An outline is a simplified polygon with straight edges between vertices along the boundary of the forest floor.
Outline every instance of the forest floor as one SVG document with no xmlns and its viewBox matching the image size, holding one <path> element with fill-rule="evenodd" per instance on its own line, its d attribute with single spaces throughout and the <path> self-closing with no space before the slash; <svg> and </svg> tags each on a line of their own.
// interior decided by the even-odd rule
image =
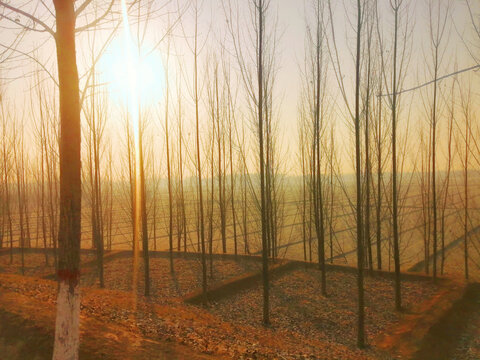
<svg viewBox="0 0 480 360">
<path fill-rule="evenodd" d="M 327 296 L 322 296 L 320 290 L 320 272 L 312 267 L 296 267 L 272 277 L 270 301 L 271 311 L 271 323 L 267 328 L 261 324 L 262 289 L 259 283 L 234 291 L 230 295 L 210 302 L 205 306 L 186 304 L 183 299 L 201 288 L 201 264 L 198 257 L 179 257 L 174 259 L 174 274 L 170 273 L 170 262 L 166 256 L 154 256 L 150 259 L 151 273 L 151 296 L 144 298 L 143 261 L 139 258 L 137 291 L 132 291 L 134 280 L 132 257 L 113 257 L 105 263 L 105 289 L 99 289 L 91 259 L 86 255 L 81 257 L 86 269 L 82 278 L 81 339 L 81 359 L 199 359 L 222 358 L 245 359 L 376 359 L 409 358 L 406 351 L 398 351 L 400 341 L 407 347 L 416 342 L 409 333 L 417 335 L 422 327 L 424 335 L 430 335 L 430 329 L 445 308 L 460 297 L 462 287 L 455 282 L 456 289 L 445 283 L 433 284 L 430 280 L 409 278 L 402 281 L 403 312 L 393 311 L 393 280 L 384 276 L 367 276 L 365 280 L 366 329 L 368 346 L 360 351 L 356 346 L 357 293 L 355 272 L 334 269 L 327 271 Z M 1 254 L 0 262 L 0 312 L 0 350 L 7 359 L 42 359 L 51 358 L 57 285 L 55 281 L 43 278 L 48 271 L 41 268 L 42 254 L 29 254 L 25 260 L 37 270 L 25 271 L 29 276 L 20 276 L 19 265 L 9 264 L 9 255 Z M 479 304 L 474 296 L 469 303 L 473 316 L 464 316 L 460 334 L 450 346 L 450 354 L 459 359 L 477 359 L 480 352 L 479 336 L 480 320 Z M 209 276 L 209 288 L 258 272 L 261 266 L 256 258 L 214 257 L 212 277 Z M 415 344 L 420 350 L 424 345 Z"/>
<path fill-rule="evenodd" d="M 184 359 L 200 360 L 218 358 L 200 353 L 178 343 L 161 339 L 157 341 L 144 336 L 139 326 L 144 316 L 138 317 L 129 309 L 133 309 L 130 297 L 122 293 L 86 288 L 82 290 L 81 321 L 81 336 L 80 359 L 130 359 L 134 360 L 149 359 L 167 360 Z M 43 360 L 52 358 L 55 315 L 55 302 L 57 285 L 54 281 L 16 275 L 0 275 L 0 340 L 1 358 L 6 360 L 21 359 Z M 148 312 L 139 310 L 138 314 L 152 314 Z"/>
<path fill-rule="evenodd" d="M 201 288 L 202 278 L 202 266 L 199 257 L 188 258 L 174 257 L 173 262 L 174 273 L 170 271 L 170 260 L 165 257 L 152 256 L 149 261 L 150 273 L 150 293 L 152 301 L 157 303 L 182 302 L 185 295 Z M 134 280 L 133 262 L 131 256 L 121 256 L 104 263 L 104 288 L 109 289 L 127 291 L 132 291 Z M 250 260 L 235 261 L 233 257 L 229 259 L 215 259 L 210 268 L 210 262 L 207 261 L 207 268 L 208 284 L 210 285 L 230 279 L 244 273 L 257 271 L 261 270 L 258 261 Z M 137 294 L 141 296 L 144 292 L 144 273 L 143 258 L 139 258 L 136 274 L 137 280 Z M 96 271 L 92 271 L 81 278 L 84 286 L 99 286 L 98 277 Z"/>
<path fill-rule="evenodd" d="M 24 275 L 28 276 L 43 277 L 53 274 L 55 271 L 53 254 L 50 251 L 46 257 L 44 253 L 36 252 L 30 252 L 26 250 L 23 257 L 24 269 Z M 22 254 L 15 248 L 11 255 L 9 249 L 3 249 L 0 255 L 0 273 L 15 274 L 22 274 Z M 96 258 L 94 252 L 81 252 L 81 263 L 86 264 Z M 45 262 L 48 261 L 48 266 Z"/>
</svg>

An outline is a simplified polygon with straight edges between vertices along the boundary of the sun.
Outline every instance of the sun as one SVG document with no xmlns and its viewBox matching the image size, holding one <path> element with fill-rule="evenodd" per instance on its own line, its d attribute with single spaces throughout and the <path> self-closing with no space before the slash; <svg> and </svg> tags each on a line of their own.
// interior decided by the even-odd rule
<svg viewBox="0 0 480 360">
<path fill-rule="evenodd" d="M 147 106 L 152 105 L 160 101 L 164 97 L 165 83 L 165 72 L 161 56 L 159 51 L 151 51 L 147 52 L 135 45 L 132 40 L 130 46 L 125 46 L 125 39 L 121 36 L 114 39 L 99 62 L 99 70 L 102 83 L 106 84 L 110 98 L 115 102 L 122 105 L 127 104 L 132 100 L 132 96 L 137 96 L 139 106 Z"/>
</svg>

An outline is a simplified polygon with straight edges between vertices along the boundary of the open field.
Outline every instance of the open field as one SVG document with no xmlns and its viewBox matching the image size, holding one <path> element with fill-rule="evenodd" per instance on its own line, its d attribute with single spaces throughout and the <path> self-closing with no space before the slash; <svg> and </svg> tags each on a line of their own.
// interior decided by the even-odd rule
<svg viewBox="0 0 480 360">
<path fill-rule="evenodd" d="M 326 221 L 326 246 L 327 270 L 327 297 L 321 296 L 321 274 L 317 267 L 317 240 L 311 224 L 306 224 L 306 238 L 303 237 L 303 221 L 294 190 L 284 202 L 284 210 L 278 230 L 277 268 L 286 266 L 282 261 L 307 259 L 306 265 L 296 265 L 272 274 L 270 296 L 271 326 L 262 326 L 262 289 L 260 280 L 261 266 L 260 255 L 260 235 L 257 208 L 249 207 L 247 235 L 237 218 L 237 259 L 234 255 L 233 220 L 228 212 L 226 224 L 227 254 L 222 256 L 219 214 L 214 213 L 212 255 L 206 254 L 208 289 L 213 294 L 206 307 L 201 304 L 202 270 L 196 226 L 195 201 L 191 201 L 188 213 L 187 252 L 183 252 L 185 235 L 180 233 L 180 252 L 174 223 L 173 274 L 170 270 L 168 247 L 168 222 L 164 202 L 159 204 L 154 232 L 154 218 L 149 219 L 151 295 L 144 298 L 144 271 L 141 245 L 137 259 L 132 258 L 131 221 L 119 202 L 111 229 L 105 234 L 106 246 L 104 257 L 104 289 L 100 289 L 95 249 L 91 249 L 91 229 L 87 209 L 84 216 L 81 259 L 82 317 L 85 328 L 82 338 L 84 358 L 95 358 L 101 353 L 107 359 L 143 357 L 169 359 L 169 353 L 193 359 L 225 358 L 242 359 L 379 359 L 402 358 L 431 359 L 425 355 L 441 336 L 436 329 L 448 327 L 448 315 L 463 299 L 464 255 L 462 192 L 461 188 L 450 194 L 445 212 L 444 235 L 445 253 L 442 275 L 451 278 L 435 285 L 429 277 L 406 275 L 402 283 L 403 313 L 394 311 L 393 281 L 390 274 L 367 275 L 365 282 L 365 300 L 367 349 L 356 348 L 357 317 L 355 217 L 345 195 L 337 194 L 332 221 Z M 30 327 L 43 326 L 42 333 L 32 332 L 32 337 L 45 340 L 39 348 L 39 359 L 51 357 L 52 320 L 56 294 L 54 258 L 51 239 L 46 239 L 47 249 L 43 249 L 42 233 L 32 225 L 30 231 L 32 248 L 18 249 L 14 236 L 11 249 L 8 236 L 4 236 L 4 247 L 0 252 L 0 287 L 6 295 L 0 298 L 0 317 Z M 430 242 L 429 274 L 432 268 L 432 240 L 425 235 L 429 225 L 424 220 L 420 193 L 413 185 L 400 203 L 400 250 L 402 271 L 425 273 L 425 238 Z M 445 357 L 438 353 L 432 359 L 477 359 L 480 349 L 477 338 L 479 308 L 472 302 L 465 315 L 455 327 L 460 335 L 443 338 Z M 479 208 L 480 193 L 475 190 L 470 199 L 468 234 L 470 281 L 480 281 Z M 381 228 L 383 270 L 393 271 L 390 207 L 383 205 Z M 21 294 L 24 303 L 32 299 L 47 315 L 43 317 L 34 316 L 27 319 L 22 305 L 16 310 L 8 295 Z M 11 359 L 17 358 L 22 345 L 4 330 L 0 335 L 0 346 L 10 341 Z M 371 231 L 373 264 L 377 268 L 376 221 L 372 207 Z M 112 345 L 108 355 L 102 352 L 94 333 Z M 439 233 L 437 262 L 440 270 L 442 259 L 440 251 L 442 238 Z M 25 277 L 8 277 L 22 275 L 22 251 Z"/>
<path fill-rule="evenodd" d="M 294 181 L 288 188 L 288 194 L 281 205 L 283 210 L 278 220 L 277 231 L 277 250 L 279 258 L 317 261 L 317 241 L 312 223 L 305 223 L 306 232 L 304 240 L 300 201 L 297 196 L 301 189 Z M 407 270 L 425 258 L 425 238 L 429 243 L 429 250 L 431 255 L 433 243 L 431 237 L 426 231 L 431 224 L 425 221 L 423 216 L 422 195 L 418 186 L 413 182 L 404 193 L 400 201 L 400 257 L 402 270 Z M 326 260 L 330 262 L 355 266 L 356 260 L 355 219 L 353 210 L 345 193 L 337 189 L 334 205 L 331 214 L 326 220 L 325 240 Z M 105 224 L 104 241 L 107 249 L 116 250 L 132 249 L 132 222 L 127 205 L 119 193 L 112 211 L 112 224 Z M 250 198 L 248 207 L 246 233 L 240 214 L 236 213 L 236 240 L 238 253 L 260 254 L 260 226 L 258 212 Z M 154 220 L 152 203 L 149 207 L 149 249 L 154 250 L 167 250 L 169 246 L 167 193 L 161 191 Z M 455 186 L 450 192 L 445 210 L 444 235 L 443 240 L 446 246 L 463 236 L 463 190 L 461 186 Z M 173 227 L 173 245 L 175 250 L 198 251 L 199 247 L 196 220 L 197 201 L 191 198 L 186 204 L 187 232 L 179 234 L 175 216 Z M 381 228 L 382 269 L 393 270 L 392 256 L 393 252 L 392 241 L 391 210 L 385 198 L 381 213 Z M 45 242 L 50 249 L 53 245 L 48 231 L 44 240 L 41 226 L 42 220 L 38 212 L 32 211 L 30 215 L 29 242 L 32 247 L 42 247 Z M 469 231 L 475 229 L 480 223 L 480 185 L 476 186 L 477 176 L 472 178 L 469 202 Z M 82 231 L 82 249 L 92 249 L 91 210 L 86 206 L 83 212 Z M 218 206 L 214 206 L 212 253 L 222 253 Z M 463 263 L 457 254 L 447 252 L 445 258 L 445 272 L 458 275 L 463 270 Z M 229 206 L 226 210 L 226 245 L 227 253 L 234 253 L 234 238 L 232 214 Z M 480 245 L 476 234 L 472 234 L 471 245 L 471 263 L 470 269 L 474 274 L 479 271 L 479 263 L 476 257 L 480 256 Z M 372 206 L 370 227 L 373 265 L 377 263 L 376 234 L 377 230 L 375 208 Z M 18 246 L 20 236 L 18 218 L 14 217 L 12 239 L 5 230 L 3 240 L 4 249 L 9 248 L 11 239 L 14 247 Z M 442 240 L 441 232 L 442 224 L 439 217 L 438 250 Z M 241 207 L 242 203 L 236 202 L 237 210 Z"/>
<path fill-rule="evenodd" d="M 261 323 L 262 288 L 259 281 L 249 281 L 248 277 L 261 271 L 259 257 L 234 256 L 232 217 L 227 218 L 227 252 L 231 254 L 221 257 L 221 240 L 217 214 L 214 219 L 212 267 L 207 253 L 208 290 L 245 278 L 241 286 L 231 285 L 205 307 L 185 303 L 187 298 L 201 294 L 202 267 L 198 252 L 198 240 L 195 227 L 189 230 L 187 236 L 187 253 L 177 252 L 178 234 L 174 234 L 174 273 L 170 273 L 170 262 L 168 253 L 167 217 L 164 209 L 158 213 L 155 233 L 150 223 L 150 247 L 167 251 L 150 253 L 151 297 L 144 298 L 144 272 L 141 246 L 135 272 L 131 249 L 131 224 L 127 215 L 119 216 L 112 225 L 111 250 L 106 250 L 104 257 L 104 289 L 99 289 L 95 250 L 91 248 L 89 217 L 84 216 L 81 282 L 86 299 L 82 307 L 82 317 L 90 319 L 83 322 L 112 341 L 108 333 L 123 334 L 124 341 L 114 340 L 109 357 L 129 351 L 140 354 L 186 352 L 188 358 L 202 355 L 222 358 L 293 359 L 386 359 L 396 354 L 401 358 L 409 358 L 422 351 L 435 324 L 442 324 L 440 307 L 445 311 L 458 300 L 453 299 L 442 305 L 435 305 L 445 297 L 443 285 L 435 285 L 427 278 L 404 280 L 402 286 L 404 314 L 393 311 L 393 280 L 387 276 L 367 276 L 365 283 L 367 350 L 356 349 L 356 325 L 357 297 L 355 272 L 332 269 L 326 273 L 328 298 L 320 295 L 320 274 L 314 263 L 306 267 L 295 267 L 272 277 L 271 286 L 271 326 L 265 328 Z M 27 302 L 31 296 L 41 302 L 38 307 L 54 310 L 56 287 L 52 281 L 38 283 L 38 278 L 55 279 L 53 248 L 43 250 L 41 236 L 38 241 L 39 249 L 24 249 L 24 274 L 32 279 L 20 278 L 18 286 L 0 277 L 0 285 L 4 291 L 20 292 Z M 425 226 L 420 195 L 413 187 L 402 203 L 400 224 L 402 269 L 425 273 Z M 333 211 L 334 218 L 326 233 L 326 263 L 356 267 L 355 220 L 348 199 L 339 195 Z M 317 261 L 317 242 L 314 232 L 304 242 L 300 210 L 293 196 L 285 201 L 285 210 L 278 229 L 278 259 Z M 464 256 L 462 195 L 460 190 L 451 194 L 445 214 L 445 254 L 443 275 L 458 280 L 464 278 Z M 476 359 L 480 351 L 477 336 L 479 310 L 473 307 L 459 328 L 460 336 L 447 339 L 449 357 L 460 359 Z M 480 192 L 473 194 L 470 200 L 469 237 L 469 281 L 480 281 L 480 256 L 477 229 L 480 219 L 477 203 Z M 390 208 L 385 205 L 382 217 L 382 246 L 383 270 L 393 271 Z M 22 275 L 22 249 L 5 247 L 0 252 L 0 273 Z M 248 223 L 248 249 L 251 254 L 260 254 L 259 224 L 255 209 L 250 208 Z M 96 342 L 83 335 L 85 359 L 99 354 Z M 237 223 L 237 253 L 245 254 L 244 229 Z M 5 305 L 2 311 L 6 321 L 19 321 L 19 316 L 11 306 Z M 376 269 L 376 223 L 373 215 L 371 226 L 373 264 Z M 395 337 L 397 327 L 421 329 L 410 336 Z M 50 358 L 51 340 L 46 341 L 39 358 Z M 131 338 L 144 339 L 127 350 L 122 342 Z M 195 212 L 192 201 L 189 224 L 195 226 Z M 34 338 L 51 337 L 52 333 L 45 324 L 46 335 L 33 334 Z M 45 319 L 32 318 L 28 321 L 52 323 L 52 317 Z M 417 326 L 423 317 L 428 318 L 425 328 Z M 442 260 L 440 252 L 437 257 L 438 267 Z M 430 274 L 433 260 L 430 254 L 429 266 Z M 104 326 L 112 329 L 102 334 Z M 333 249 L 329 249 L 332 234 Z M 37 230 L 31 227 L 31 235 Z M 22 346 L 17 344 L 12 351 Z"/>
</svg>

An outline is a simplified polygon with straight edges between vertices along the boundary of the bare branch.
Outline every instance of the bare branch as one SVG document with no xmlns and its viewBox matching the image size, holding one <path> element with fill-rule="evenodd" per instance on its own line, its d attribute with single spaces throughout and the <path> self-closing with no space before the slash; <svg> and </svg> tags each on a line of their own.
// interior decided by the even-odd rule
<svg viewBox="0 0 480 360">
<path fill-rule="evenodd" d="M 406 89 L 396 92 L 397 95 L 408 92 L 414 91 L 429 85 L 433 83 L 438 82 L 444 79 L 466 72 L 478 69 L 480 68 L 480 64 L 476 65 L 456 71 L 452 73 L 439 77 L 435 80 L 432 80 L 422 84 L 413 87 L 408 89 Z M 391 96 L 394 94 L 392 93 L 389 93 L 385 94 L 378 94 L 377 97 Z"/>
<path fill-rule="evenodd" d="M 109 5 L 105 12 L 104 11 L 103 15 L 97 18 L 93 21 L 87 24 L 75 29 L 76 32 L 80 32 L 86 30 L 99 24 L 110 12 L 113 6 L 114 2 L 114 0 L 112 0 Z M 86 3 L 90 3 L 91 1 L 92 0 L 87 0 Z M 76 16 L 79 16 L 77 15 L 81 12 L 76 12 Z"/>
<path fill-rule="evenodd" d="M 36 17 L 22 10 L 12 6 L 2 1 L 0 1 L 0 6 L 2 6 L 10 10 L 27 18 L 38 24 L 44 28 L 46 32 L 50 33 L 51 35 L 55 37 L 55 33 L 52 28 Z M 24 27 L 26 27 L 24 25 L 20 24 Z"/>
<path fill-rule="evenodd" d="M 75 17 L 78 17 L 88 6 L 92 1 L 93 0 L 85 0 L 75 11 Z M 113 4 L 113 1 L 112 2 Z"/>
</svg>

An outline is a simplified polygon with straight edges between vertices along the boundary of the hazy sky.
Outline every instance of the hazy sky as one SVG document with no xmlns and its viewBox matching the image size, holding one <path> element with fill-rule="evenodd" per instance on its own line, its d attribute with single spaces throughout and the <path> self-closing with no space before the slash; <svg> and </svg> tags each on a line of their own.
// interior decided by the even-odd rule
<svg viewBox="0 0 480 360">
<path fill-rule="evenodd" d="M 304 62 L 306 25 L 305 20 L 311 13 L 309 0 L 271 0 L 270 12 L 267 18 L 267 32 L 272 26 L 273 21 L 278 14 L 277 32 L 279 39 L 277 47 L 277 78 L 275 96 L 279 126 L 283 144 L 282 149 L 287 149 L 291 157 L 297 150 L 297 124 L 301 85 L 300 69 Z M 407 74 L 402 88 L 408 88 L 432 79 L 425 63 L 430 59 L 430 47 L 428 35 L 428 0 L 404 0 L 409 5 L 403 19 L 408 16 L 410 36 L 407 48 L 410 54 Z M 471 46 L 473 40 L 470 29 L 471 25 L 465 1 L 451 1 L 451 13 L 449 17 L 444 58 L 440 71 L 441 75 L 472 65 L 474 61 L 467 52 L 464 42 Z M 0 69 L 3 80 L 2 90 L 11 105 L 22 108 L 28 113 L 29 90 L 34 82 L 32 70 L 39 67 L 32 60 L 11 52 L 12 57 L 9 61 L 0 63 Z M 334 14 L 333 18 L 348 97 L 353 97 L 354 91 L 352 50 L 354 46 L 355 32 L 351 24 L 355 19 L 355 0 L 332 0 Z M 182 93 L 186 104 L 186 117 L 192 117 L 187 113 L 192 100 L 190 95 L 192 59 L 185 42 L 192 43 L 193 15 L 190 7 L 173 30 L 170 63 L 170 82 L 175 82 L 179 78 L 178 59 L 184 64 L 181 80 Z M 199 69 L 203 73 L 211 60 L 211 54 L 219 53 L 219 40 L 226 39 L 227 47 L 231 40 L 226 28 L 226 20 L 221 0 L 205 0 L 199 20 L 199 41 L 206 44 L 201 53 Z M 336 123 L 338 141 L 343 143 L 343 149 L 350 146 L 349 120 L 332 71 L 328 77 L 328 99 L 331 119 Z M 37 54 L 40 62 L 52 75 L 56 73 L 54 41 L 43 33 L 30 33 L 25 35 L 18 49 L 26 51 L 38 46 Z M 172 3 L 160 11 L 147 27 L 146 52 L 150 51 L 148 44 L 156 43 L 165 33 L 168 21 L 175 22 L 175 11 L 184 4 L 178 5 Z M 425 117 L 424 101 L 428 99 L 428 88 L 404 96 L 403 104 L 410 104 L 400 115 L 411 120 L 410 127 L 415 128 Z M 121 56 L 122 30 L 118 34 L 98 67 L 106 74 L 99 74 L 100 78 L 111 80 L 112 76 L 121 79 L 122 71 L 116 68 L 115 59 Z M 90 59 L 92 46 L 97 52 L 106 35 L 99 34 L 93 43 L 93 34 L 81 34 L 78 42 L 77 57 L 81 73 Z M 379 5 L 385 42 L 389 48 L 393 30 L 392 14 L 387 1 L 380 0 Z M 154 50 L 147 61 L 153 69 L 156 63 L 166 63 L 166 39 L 160 47 Z M 15 25 L 2 20 L 1 41 L 3 45 L 10 44 L 16 33 Z M 160 64 L 152 74 L 147 71 L 144 75 L 145 79 L 154 79 L 157 87 L 165 78 Z M 241 21 L 249 19 L 248 2 L 240 0 Z M 39 6 L 36 13 L 49 24 L 53 24 L 53 18 Z M 461 82 L 479 75 L 471 73 L 462 75 Z M 345 158 L 345 172 L 350 167 L 348 153 Z M 230 59 L 232 70 L 239 69 L 234 59 Z M 156 1 L 153 8 L 160 8 L 164 3 Z M 163 98 L 159 98 L 151 100 L 163 104 Z M 32 9 L 31 3 L 25 2 L 26 9 Z M 53 81 L 47 80 L 48 85 L 53 89 Z M 171 13 L 170 18 L 165 15 L 168 9 Z M 156 130 L 161 131 L 161 125 L 156 125 Z M 109 91 L 111 98 L 116 97 Z M 201 82 L 205 78 L 202 73 Z"/>
</svg>

